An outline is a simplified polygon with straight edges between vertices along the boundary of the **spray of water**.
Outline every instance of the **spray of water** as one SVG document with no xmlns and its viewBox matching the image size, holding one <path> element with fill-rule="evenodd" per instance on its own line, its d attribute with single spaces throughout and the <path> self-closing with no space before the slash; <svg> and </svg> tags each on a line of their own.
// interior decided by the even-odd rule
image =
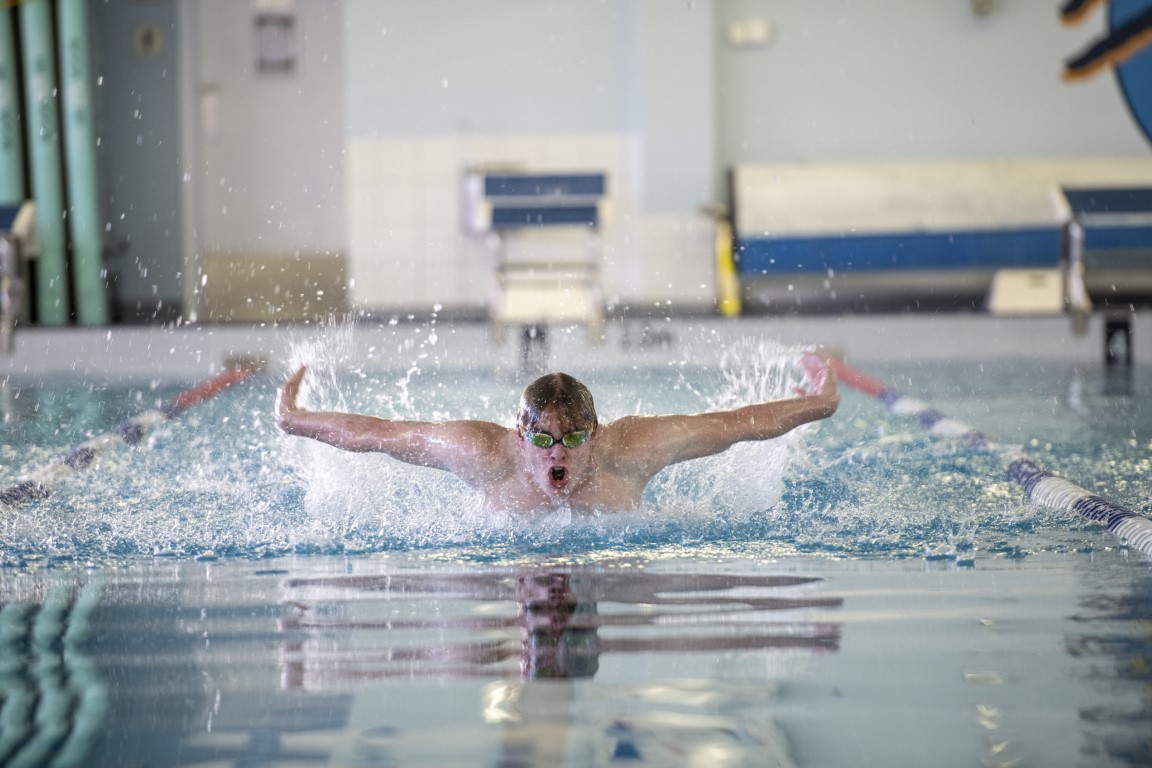
<svg viewBox="0 0 1152 768">
<path fill-rule="evenodd" d="M 550 545 L 571 536 L 599 541 L 650 536 L 701 539 L 720 526 L 741 526 L 756 518 L 776 514 L 790 467 L 802 451 L 807 427 L 775 440 L 735 446 L 724 454 L 670 467 L 652 481 L 642 510 L 634 513 L 573 514 L 563 509 L 523 516 L 487 509 L 481 496 L 447 473 L 404 465 L 383 456 L 349 454 L 309 441 L 294 441 L 289 448 L 295 455 L 296 471 L 305 490 L 307 514 L 320 538 L 390 540 L 416 546 L 470 542 L 479 537 L 497 541 L 528 539 L 536 545 Z M 451 390 L 497 392 L 463 405 L 467 414 L 445 410 L 439 383 L 414 365 L 382 381 L 349 380 L 339 374 L 355 363 L 347 359 L 346 330 L 337 328 L 334 343 L 300 345 L 292 356 L 317 373 L 302 394 L 304 406 L 315 410 L 346 409 L 352 402 L 363 412 L 399 419 L 484 418 L 509 425 L 517 392 L 479 373 L 471 380 L 450 382 Z M 732 344 L 723 355 L 716 379 L 705 385 L 682 378 L 679 385 L 695 393 L 700 410 L 715 410 L 790 396 L 804 381 L 797 363 L 802 350 L 785 348 L 771 341 L 747 339 Z M 633 392 L 636 413 L 646 410 L 644 394 Z M 344 389 L 349 385 L 361 390 L 355 395 Z"/>
<path fill-rule="evenodd" d="M 744 525 L 757 518 L 763 521 L 772 514 L 782 497 L 785 479 L 795 461 L 804 454 L 804 436 L 816 426 L 807 425 L 773 440 L 738 444 L 721 454 L 669 467 L 652 481 L 649 496 L 654 513 L 677 518 L 681 524 L 693 521 L 697 523 L 720 522 L 732 525 Z M 719 384 L 710 392 L 699 392 L 707 410 L 728 409 L 751 403 L 769 401 L 791 396 L 804 382 L 797 363 L 803 350 L 786 348 L 767 339 L 740 339 L 725 349 L 719 365 Z"/>
<path fill-rule="evenodd" d="M 276 392 L 287 371 L 282 368 L 154 428 L 142 444 L 105 455 L 98 465 L 61 482 L 49 497 L 0 514 L 0 565 L 56 559 L 100 561 L 123 556 L 262 557 L 294 552 L 375 552 L 415 548 L 442 549 L 483 559 L 506 558 L 510 553 L 617 552 L 684 546 L 699 551 L 810 551 L 852 555 L 922 554 L 927 549 L 1012 550 L 1031 529 L 1070 529 L 1078 523 L 1025 504 L 994 457 L 932 439 L 860 398 L 844 397 L 837 416 L 768 441 L 740 444 L 719 455 L 668 467 L 650 483 L 642 509 L 632 513 L 573 514 L 567 510 L 511 515 L 486 509 L 480 496 L 448 473 L 406 465 L 379 454 L 353 454 L 279 432 L 273 415 Z M 292 340 L 284 368 L 309 365 L 301 402 L 312 409 L 351 411 L 403 419 L 477 418 L 510 425 L 521 384 L 492 369 L 447 369 L 428 329 L 391 329 L 373 339 L 381 357 L 405 363 L 383 370 L 364 366 L 363 339 L 350 323 L 334 323 L 321 334 Z M 705 411 L 790 396 L 805 381 L 797 363 L 803 351 L 758 338 L 729 343 L 719 365 L 627 370 L 586 375 L 605 420 L 633 413 Z M 173 395 L 161 388 L 96 391 L 83 386 L 40 395 L 44 407 L 20 413 L 8 428 L 18 449 L 5 450 L 5 484 L 127 416 Z M 1046 465 L 1070 465 L 1086 477 L 1101 465 L 1081 466 L 1084 458 L 1039 455 Z M 1118 477 L 1137 477 L 1129 458 L 1111 456 Z"/>
</svg>

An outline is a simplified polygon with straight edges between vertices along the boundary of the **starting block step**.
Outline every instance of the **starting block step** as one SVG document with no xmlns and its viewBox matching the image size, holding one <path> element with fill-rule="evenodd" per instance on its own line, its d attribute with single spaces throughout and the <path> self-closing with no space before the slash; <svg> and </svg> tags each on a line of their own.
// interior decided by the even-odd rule
<svg viewBox="0 0 1152 768">
<path fill-rule="evenodd" d="M 1061 269 L 999 269 L 994 274 L 987 302 L 987 309 L 994 314 L 1007 315 L 1061 314 L 1065 309 L 1064 280 Z"/>
</svg>

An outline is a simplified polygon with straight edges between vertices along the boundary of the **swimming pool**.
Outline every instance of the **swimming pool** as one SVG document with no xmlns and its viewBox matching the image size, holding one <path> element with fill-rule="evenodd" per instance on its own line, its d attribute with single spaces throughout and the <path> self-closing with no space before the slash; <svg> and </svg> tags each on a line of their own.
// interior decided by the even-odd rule
<svg viewBox="0 0 1152 768">
<path fill-rule="evenodd" d="M 284 437 L 273 426 L 271 407 L 283 370 L 307 358 L 316 374 L 311 403 L 429 419 L 470 415 L 508 423 L 522 380 L 516 344 L 492 345 L 481 328 L 403 323 L 366 327 L 141 334 L 90 340 L 35 366 L 19 350 L 5 378 L 1 488 L 133 416 L 168 401 L 230 354 L 273 357 L 270 371 L 151 428 L 136 447 L 119 446 L 2 518 L 0 763 L 77 765 L 320 764 L 357 765 L 745 765 L 1148 764 L 1149 560 L 1076 514 L 1029 505 L 1004 474 L 1002 457 L 928 434 L 867 398 L 846 390 L 835 418 L 782 440 L 679 466 L 657 480 L 640 514 L 520 520 L 489 514 L 446 476 Z M 1147 516 L 1152 495 L 1152 390 L 1141 347 L 1134 369 L 1105 369 L 1091 340 L 1060 340 L 1061 324 L 963 317 L 946 320 L 655 322 L 616 327 L 598 349 L 564 333 L 552 336 L 551 362 L 589 382 L 604 418 L 640 411 L 694 410 L 786 391 L 796 374 L 787 366 L 801 343 L 830 342 L 870 373 L 1025 452 L 1047 469 Z"/>
</svg>

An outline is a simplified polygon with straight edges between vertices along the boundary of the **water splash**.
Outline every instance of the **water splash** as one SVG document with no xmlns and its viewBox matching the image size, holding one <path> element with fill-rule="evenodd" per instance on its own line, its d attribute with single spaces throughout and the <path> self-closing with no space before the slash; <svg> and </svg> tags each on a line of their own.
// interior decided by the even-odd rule
<svg viewBox="0 0 1152 768">
<path fill-rule="evenodd" d="M 816 427 L 808 425 L 775 440 L 737 445 L 722 454 L 669 467 L 652 480 L 639 512 L 573 515 L 565 510 L 531 515 L 507 514 L 487 509 L 480 494 L 443 472 L 404 465 L 383 456 L 349 454 L 309 441 L 296 441 L 297 467 L 306 492 L 306 507 L 317 528 L 345 541 L 349 536 L 400 542 L 410 546 L 465 543 L 480 538 L 529 542 L 534 546 L 632 540 L 702 540 L 719 531 L 735 530 L 776 514 L 792 464 L 805 457 L 805 436 Z M 679 372 L 646 380 L 643 374 L 633 374 L 628 391 L 608 398 L 607 420 L 622 415 L 618 404 L 632 398 L 632 412 L 667 412 L 669 380 L 695 407 L 687 410 L 715 410 L 790 396 L 804 381 L 797 362 L 803 350 L 760 339 L 743 339 L 728 347 L 717 371 L 701 376 L 702 371 Z M 359 398 L 363 411 L 392 418 L 427 419 L 462 417 L 438 402 L 440 381 L 412 367 L 383 387 L 354 382 L 372 393 Z M 470 418 L 482 418 L 509 425 L 518 392 L 488 375 L 474 372 L 452 383 L 453 390 L 492 393 L 455 406 Z M 354 399 L 334 378 L 320 376 L 324 384 L 309 391 L 306 406 L 314 409 L 341 408 Z M 338 358 L 340 345 L 324 346 L 320 365 L 337 370 L 349 362 Z M 589 381 L 594 393 L 598 382 Z"/>
<path fill-rule="evenodd" d="M 1031 547 L 1091 547 L 1095 529 L 1070 515 L 1026 504 L 995 457 L 925 436 L 866 400 L 845 396 L 837 416 L 770 441 L 737 445 L 721 455 L 669 467 L 651 482 L 642 510 L 626 514 L 573 515 L 563 510 L 526 519 L 485 510 L 480 496 L 446 473 L 405 465 L 381 455 L 351 454 L 279 432 L 272 409 L 284 371 L 251 382 L 154 429 L 144 444 L 109 455 L 99 465 L 60 484 L 51 497 L 0 515 L 0 562 L 10 566 L 61 561 L 99 562 L 143 556 L 259 558 L 293 552 L 358 553 L 426 548 L 479 559 L 514 558 L 517 553 L 598 553 L 684 549 L 705 556 L 739 553 L 767 557 L 798 551 L 857 557 L 976 552 L 1012 556 Z M 308 406 L 415 419 L 478 418 L 510 425 L 520 385 L 498 369 L 449 369 L 423 331 L 402 329 L 373 338 L 382 356 L 408 363 L 384 371 L 364 365 L 362 341 L 350 324 L 335 324 L 321 336 L 292 341 L 289 366 L 310 365 L 302 397 Z M 1022 440 L 1035 433 L 1043 439 L 1029 449 L 1046 467 L 1066 472 L 1082 485 L 1146 510 L 1149 433 L 1138 427 L 1130 439 L 1108 443 L 1098 426 L 1109 413 L 1121 424 L 1139 425 L 1146 391 L 1124 399 L 1094 397 L 1086 386 L 1084 429 L 1055 430 L 1044 412 L 1031 422 L 1021 419 L 1035 400 L 1012 395 L 1015 370 L 984 383 L 992 393 L 959 388 L 953 371 L 905 383 L 910 392 L 948 385 L 946 409 L 962 413 L 969 399 L 979 411 L 972 420 L 993 434 L 1001 427 Z M 683 365 L 589 373 L 586 377 L 606 420 L 632 413 L 701 411 L 787 396 L 804 380 L 796 364 L 802 351 L 756 338 L 731 342 L 718 367 Z M 73 382 L 26 390 L 14 415 L 6 429 L 0 483 L 11 484 L 24 471 L 178 391 L 176 387 L 100 388 Z"/>
</svg>

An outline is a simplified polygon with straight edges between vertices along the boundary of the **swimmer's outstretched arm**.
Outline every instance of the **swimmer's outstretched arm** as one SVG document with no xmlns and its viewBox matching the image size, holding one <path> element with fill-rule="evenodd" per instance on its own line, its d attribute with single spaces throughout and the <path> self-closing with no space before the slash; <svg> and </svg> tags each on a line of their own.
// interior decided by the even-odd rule
<svg viewBox="0 0 1152 768">
<path fill-rule="evenodd" d="M 309 411 L 300 407 L 297 402 L 300 387 L 306 372 L 306 366 L 302 366 L 282 385 L 277 402 L 277 423 L 285 433 L 310 438 L 351 452 L 382 452 L 404 462 L 451 471 L 466 481 L 475 481 L 473 475 L 489 470 L 488 464 L 508 430 L 493 423 L 474 421 L 425 422 L 392 420 L 354 413 Z"/>
<path fill-rule="evenodd" d="M 806 353 L 802 359 L 809 388 L 795 397 L 750 405 L 727 411 L 683 415 L 626 417 L 612 424 L 621 432 L 621 447 L 628 463 L 636 465 L 638 470 L 654 473 L 669 464 L 719 453 L 739 442 L 770 439 L 784 434 L 804 424 L 830 417 L 839 407 L 839 392 L 835 376 L 824 358 L 814 353 Z"/>
</svg>

